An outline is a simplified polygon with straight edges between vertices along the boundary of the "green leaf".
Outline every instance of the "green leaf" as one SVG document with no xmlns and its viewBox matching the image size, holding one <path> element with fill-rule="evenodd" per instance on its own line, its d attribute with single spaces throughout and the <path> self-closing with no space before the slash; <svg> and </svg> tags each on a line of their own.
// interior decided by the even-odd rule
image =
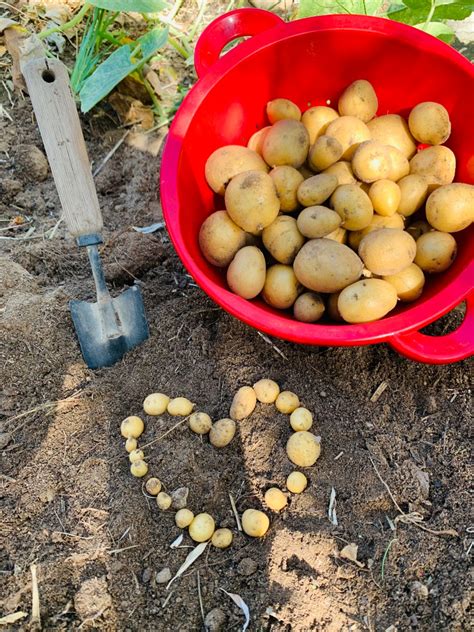
<svg viewBox="0 0 474 632">
<path fill-rule="evenodd" d="M 381 0 L 301 0 L 299 5 L 298 18 L 310 17 L 320 15 L 340 13 L 371 15 L 382 15 L 384 12 L 383 7 L 385 3 Z"/>
<path fill-rule="evenodd" d="M 450 27 L 443 23 L 439 22 L 431 22 L 427 25 L 421 24 L 415 25 L 415 28 L 419 28 L 445 42 L 450 43 L 454 38 L 455 33 Z"/>
<path fill-rule="evenodd" d="M 398 5 L 392 5 L 388 11 L 388 17 L 397 21 L 412 25 L 416 25 L 426 22 L 430 12 L 431 5 L 430 0 L 403 0 L 406 6 Z M 432 21 L 453 20 L 462 20 L 468 17 L 474 10 L 474 3 L 470 0 L 437 0 L 437 5 L 431 19 Z"/>
<path fill-rule="evenodd" d="M 111 11 L 135 12 L 138 13 L 152 13 L 160 11 L 164 9 L 169 5 L 163 0 L 86 0 L 93 6 Z"/>
</svg>

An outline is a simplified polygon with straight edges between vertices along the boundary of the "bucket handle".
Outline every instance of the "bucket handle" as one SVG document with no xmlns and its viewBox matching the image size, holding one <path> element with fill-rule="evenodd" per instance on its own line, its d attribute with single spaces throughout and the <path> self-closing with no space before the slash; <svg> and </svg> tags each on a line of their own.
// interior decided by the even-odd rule
<svg viewBox="0 0 474 632">
<path fill-rule="evenodd" d="M 392 347 L 402 354 L 416 361 L 434 364 L 446 364 L 456 362 L 467 358 L 474 354 L 474 291 L 471 291 L 466 300 L 466 311 L 464 319 L 458 329 L 444 336 L 432 336 L 424 334 L 418 331 L 414 331 L 393 336 L 389 342 Z"/>
<path fill-rule="evenodd" d="M 219 58 L 224 47 L 236 38 L 247 36 L 253 36 L 282 24 L 283 20 L 275 14 L 265 10 L 253 8 L 238 9 L 225 13 L 214 20 L 205 28 L 196 44 L 194 56 L 194 62 L 197 75 L 201 79 Z"/>
</svg>

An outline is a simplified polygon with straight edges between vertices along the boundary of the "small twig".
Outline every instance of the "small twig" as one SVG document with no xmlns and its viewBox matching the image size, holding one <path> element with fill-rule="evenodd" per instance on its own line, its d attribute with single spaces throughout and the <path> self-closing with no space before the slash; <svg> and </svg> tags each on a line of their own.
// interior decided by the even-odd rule
<svg viewBox="0 0 474 632">
<path fill-rule="evenodd" d="M 174 593 L 174 591 L 171 591 L 163 603 L 162 608 L 163 610 L 166 607 L 169 601 Z"/>
<path fill-rule="evenodd" d="M 1 473 L 0 472 L 0 477 L 8 481 L 9 482 L 17 482 L 17 479 L 15 479 L 5 474 Z"/>
<path fill-rule="evenodd" d="M 127 550 L 139 547 L 139 545 L 131 545 L 126 547 L 115 549 L 105 551 L 110 554 L 115 554 L 123 552 Z"/>
<path fill-rule="evenodd" d="M 384 380 L 377 388 L 373 394 L 370 398 L 370 401 L 373 403 L 377 402 L 377 401 L 386 389 L 388 387 L 388 383 Z"/>
<path fill-rule="evenodd" d="M 238 530 L 241 532 L 242 530 L 241 524 L 237 509 L 234 498 L 233 497 L 231 493 L 229 493 L 229 497 L 231 505 L 235 518 Z"/>
<path fill-rule="evenodd" d="M 205 614 L 202 597 L 201 591 L 200 578 L 200 574 L 198 569 L 197 574 L 197 586 L 199 602 L 201 614 L 203 622 L 204 624 L 205 622 Z"/>
<path fill-rule="evenodd" d="M 184 423 L 189 419 L 190 415 L 189 415 L 177 423 L 171 428 L 166 432 L 157 438 L 153 440 L 142 446 L 141 447 L 142 450 L 160 441 L 178 427 Z M 125 456 L 128 458 L 128 455 Z"/>
<path fill-rule="evenodd" d="M 125 140 L 130 133 L 130 129 L 127 129 L 123 135 L 106 155 L 102 161 L 94 171 L 92 175 L 96 177 L 104 167 L 106 164 L 119 148 Z"/>
<path fill-rule="evenodd" d="M 392 538 L 394 539 L 390 540 L 387 546 L 382 559 L 381 568 L 381 577 L 382 581 L 384 581 L 385 571 L 385 566 L 388 555 L 389 552 L 393 544 L 399 539 L 395 538 Z"/>
<path fill-rule="evenodd" d="M 31 564 L 30 568 L 32 581 L 32 606 L 31 623 L 37 627 L 41 628 L 40 604 L 38 583 L 37 576 L 37 569 L 36 564 Z"/>
<path fill-rule="evenodd" d="M 275 351 L 284 359 L 288 361 L 288 359 L 282 351 L 272 342 L 270 338 L 261 332 L 257 330 L 257 334 L 268 344 L 272 347 L 274 351 Z"/>
</svg>

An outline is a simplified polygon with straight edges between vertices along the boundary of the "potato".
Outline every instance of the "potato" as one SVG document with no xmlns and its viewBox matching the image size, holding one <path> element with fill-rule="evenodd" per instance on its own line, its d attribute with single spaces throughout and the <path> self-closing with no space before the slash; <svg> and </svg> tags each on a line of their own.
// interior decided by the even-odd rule
<svg viewBox="0 0 474 632">
<path fill-rule="evenodd" d="M 338 306 L 338 299 L 341 292 L 337 292 L 329 295 L 327 299 L 327 304 L 326 306 L 328 314 L 332 321 L 339 322 L 343 322 L 343 319 L 339 311 Z"/>
<path fill-rule="evenodd" d="M 353 323 L 360 323 L 369 322 L 380 319 L 395 307 L 397 303 L 397 293 L 395 288 L 388 282 L 381 279 L 368 278 L 357 282 L 342 290 L 338 299 L 338 309 L 342 317 L 346 322 Z"/>
<path fill-rule="evenodd" d="M 444 106 L 435 102 L 422 102 L 415 106 L 409 114 L 408 123 L 410 131 L 415 138 L 421 143 L 432 145 L 438 145 L 443 143 L 449 138 L 451 131 L 451 124 L 448 112 Z"/>
<path fill-rule="evenodd" d="M 386 149 L 391 163 L 391 167 L 389 172 L 387 178 L 395 182 L 397 182 L 402 178 L 406 176 L 410 173 L 410 164 L 408 160 L 404 154 L 398 149 L 389 145 L 386 145 Z"/>
<path fill-rule="evenodd" d="M 333 231 L 325 236 L 326 239 L 334 240 L 335 241 L 342 244 L 346 244 L 347 242 L 347 237 L 348 231 L 342 227 L 338 227 L 335 231 Z"/>
<path fill-rule="evenodd" d="M 362 230 L 358 231 L 353 231 L 349 233 L 349 239 L 348 239 L 350 247 L 357 251 L 361 241 L 366 235 L 381 228 L 389 228 L 404 229 L 404 220 L 402 216 L 397 213 L 389 217 L 374 214 L 374 215 L 369 226 Z"/>
<path fill-rule="evenodd" d="M 400 115 L 394 114 L 388 114 L 371 119 L 367 124 L 372 139 L 387 145 L 390 145 L 398 149 L 407 158 L 411 158 L 414 154 L 416 150 L 416 144 L 410 132 L 407 122 Z"/>
<path fill-rule="evenodd" d="M 166 411 L 170 398 L 166 395 L 162 393 L 152 393 L 146 397 L 143 403 L 143 408 L 145 413 L 152 416 L 157 416 L 162 414 Z"/>
<path fill-rule="evenodd" d="M 356 183 L 356 179 L 354 176 L 351 164 L 349 161 L 338 161 L 323 171 L 324 174 L 328 174 L 336 176 L 338 180 L 338 185 L 350 184 Z"/>
<path fill-rule="evenodd" d="M 291 414 L 295 409 L 299 407 L 300 403 L 298 396 L 294 393 L 290 391 L 282 391 L 278 396 L 275 402 L 275 405 L 278 411 L 284 414 Z"/>
<path fill-rule="evenodd" d="M 144 455 L 143 451 L 139 449 L 135 449 L 129 453 L 129 461 L 132 463 L 144 460 Z"/>
<path fill-rule="evenodd" d="M 340 142 L 336 138 L 325 135 L 320 135 L 310 148 L 308 156 L 308 163 L 312 170 L 316 172 L 320 172 L 326 169 L 338 161 L 341 157 L 343 153 L 343 148 Z"/>
<path fill-rule="evenodd" d="M 287 455 L 291 462 L 300 467 L 309 467 L 313 465 L 320 456 L 320 444 L 315 435 L 306 431 L 302 431 L 300 432 L 296 432 L 290 436 L 286 446 Z"/>
<path fill-rule="evenodd" d="M 253 388 L 256 394 L 257 400 L 262 403 L 274 403 L 276 400 L 280 392 L 280 389 L 278 385 L 275 381 L 268 379 L 261 379 L 254 384 Z"/>
<path fill-rule="evenodd" d="M 170 508 L 172 503 L 172 499 L 170 495 L 165 492 L 159 492 L 156 498 L 156 503 L 160 510 L 165 511 Z"/>
<path fill-rule="evenodd" d="M 246 246 L 239 250 L 227 270 L 227 281 L 231 290 L 240 296 L 247 299 L 253 298 L 259 294 L 263 288 L 265 282 L 266 272 L 266 265 L 264 256 L 261 250 L 254 246 Z"/>
<path fill-rule="evenodd" d="M 205 167 L 205 176 L 208 183 L 212 190 L 220 195 L 224 195 L 226 186 L 234 176 L 240 173 L 251 170 L 267 172 L 268 168 L 261 156 L 247 147 L 236 145 L 228 145 L 219 148 L 212 153 L 207 160 Z"/>
<path fill-rule="evenodd" d="M 424 220 L 417 220 L 410 225 L 406 230 L 413 238 L 417 241 L 419 237 L 423 234 L 432 230 L 432 227 Z"/>
<path fill-rule="evenodd" d="M 204 257 L 212 264 L 218 267 L 225 267 L 229 265 L 238 250 L 246 245 L 246 233 L 240 227 L 235 224 L 226 211 L 218 211 L 211 214 L 202 224 L 199 234 L 199 244 Z"/>
<path fill-rule="evenodd" d="M 292 306 L 297 298 L 299 293 L 302 289 L 293 269 L 291 265 L 276 264 L 268 268 L 262 294 L 264 301 L 276 309 L 286 309 Z"/>
<path fill-rule="evenodd" d="M 392 216 L 396 213 L 401 201 L 401 191 L 397 183 L 387 179 L 381 179 L 371 185 L 368 194 L 374 208 L 374 211 L 380 215 L 388 217 Z"/>
<path fill-rule="evenodd" d="M 301 322 L 312 323 L 317 322 L 322 316 L 324 314 L 325 308 L 324 302 L 320 296 L 312 292 L 306 292 L 300 295 L 296 300 L 293 307 L 293 312 L 296 319 Z"/>
<path fill-rule="evenodd" d="M 357 280 L 361 275 L 363 264 L 361 260 L 349 247 L 327 239 L 315 239 L 307 242 L 299 252 L 294 263 L 294 270 L 297 278 L 301 284 L 313 291 L 330 293 L 338 291 Z"/>
<path fill-rule="evenodd" d="M 189 527 L 194 519 L 194 513 L 190 510 L 186 508 L 182 508 L 176 512 L 175 517 L 175 523 L 177 527 L 183 529 Z"/>
<path fill-rule="evenodd" d="M 474 186 L 469 184 L 457 183 L 452 183 L 441 187 L 432 192 L 428 198 L 426 206 L 426 217 L 430 225 L 434 228 L 439 231 L 452 233 L 460 231 L 468 227 L 474 220 Z"/>
<path fill-rule="evenodd" d="M 191 538 L 196 542 L 205 542 L 211 538 L 215 530 L 215 522 L 212 516 L 207 513 L 201 513 L 196 515 L 190 525 L 188 531 Z"/>
<path fill-rule="evenodd" d="M 130 416 L 122 421 L 121 426 L 121 433 L 123 437 L 128 438 L 133 438 L 137 439 L 143 433 L 144 429 L 144 424 L 141 418 L 134 416 Z"/>
<path fill-rule="evenodd" d="M 171 400 L 170 401 L 167 407 L 167 411 L 170 415 L 175 416 L 186 416 L 190 415 L 195 405 L 188 399 L 184 397 L 178 397 Z"/>
<path fill-rule="evenodd" d="M 142 460 L 137 460 L 139 461 L 134 461 L 130 466 L 130 470 L 131 474 L 135 477 L 141 478 L 145 476 L 148 472 L 148 466 L 146 462 Z"/>
<path fill-rule="evenodd" d="M 255 408 L 257 399 L 256 398 L 256 394 L 253 388 L 249 386 L 240 387 L 234 396 L 230 409 L 230 418 L 236 421 L 242 420 L 251 415 Z"/>
<path fill-rule="evenodd" d="M 413 262 L 416 252 L 416 242 L 408 233 L 400 229 L 388 228 L 382 228 L 369 233 L 360 242 L 358 253 L 364 263 L 366 268 L 375 274 L 383 276 L 396 274 L 406 268 Z"/>
<path fill-rule="evenodd" d="M 138 444 L 136 439 L 132 437 L 128 437 L 125 443 L 125 448 L 128 453 L 130 453 L 136 449 Z"/>
<path fill-rule="evenodd" d="M 262 154 L 267 164 L 273 167 L 281 165 L 288 165 L 296 168 L 301 167 L 306 160 L 309 148 L 309 136 L 303 124 L 298 121 L 286 119 L 277 121 L 267 133 L 264 138 Z"/>
<path fill-rule="evenodd" d="M 297 105 L 288 99 L 282 98 L 277 98 L 267 103 L 266 110 L 267 116 L 271 124 L 273 124 L 280 120 L 289 119 L 300 121 L 301 117 L 301 111 Z"/>
<path fill-rule="evenodd" d="M 328 174 L 320 174 L 311 177 L 303 181 L 299 186 L 297 192 L 298 201 L 305 207 L 319 205 L 329 198 L 338 185 L 338 181 L 336 176 Z"/>
<path fill-rule="evenodd" d="M 153 496 L 157 496 L 160 492 L 162 488 L 162 484 L 160 480 L 157 478 L 153 477 L 149 479 L 148 479 L 145 484 L 145 488 L 147 493 Z"/>
<path fill-rule="evenodd" d="M 253 509 L 246 509 L 242 515 L 242 527 L 244 532 L 251 537 L 263 537 L 268 530 L 270 523 L 269 518 L 261 511 Z"/>
<path fill-rule="evenodd" d="M 286 215 L 281 215 L 276 218 L 272 224 L 264 229 L 262 235 L 263 244 L 276 261 L 283 264 L 292 264 L 296 255 L 304 244 L 305 240 L 298 228 L 297 222 L 293 217 Z"/>
<path fill-rule="evenodd" d="M 299 207 L 297 196 L 297 189 L 304 179 L 303 175 L 293 167 L 285 165 L 273 168 L 269 174 L 273 181 L 280 204 L 280 211 L 285 212 L 291 212 L 295 210 Z"/>
<path fill-rule="evenodd" d="M 247 147 L 258 154 L 258 155 L 262 156 L 263 148 L 263 142 L 266 134 L 271 127 L 270 125 L 256 131 L 250 138 L 247 144 Z"/>
<path fill-rule="evenodd" d="M 307 409 L 303 407 L 298 407 L 291 413 L 290 418 L 290 424 L 292 428 L 295 432 L 307 431 L 312 425 L 313 421 L 313 417 L 311 412 Z"/>
<path fill-rule="evenodd" d="M 367 183 L 371 183 L 386 178 L 390 175 L 392 167 L 391 158 L 386 146 L 377 141 L 369 140 L 359 144 L 352 159 L 352 166 L 354 174 L 359 180 Z"/>
<path fill-rule="evenodd" d="M 300 234 L 310 239 L 323 237 L 334 231 L 340 226 L 342 219 L 338 213 L 324 206 L 309 206 L 299 213 L 297 221 L 297 225 Z"/>
<path fill-rule="evenodd" d="M 236 431 L 236 426 L 234 420 L 228 418 L 224 418 L 215 422 L 211 428 L 209 435 L 210 442 L 214 447 L 221 448 L 227 446 L 232 440 Z"/>
<path fill-rule="evenodd" d="M 416 243 L 416 252 L 415 263 L 424 271 L 430 273 L 437 273 L 442 272 L 449 268 L 456 256 L 457 252 L 457 246 L 454 237 L 449 233 L 437 231 L 430 231 L 420 236 Z"/>
<path fill-rule="evenodd" d="M 231 530 L 227 528 L 221 528 L 216 530 L 212 536 L 211 542 L 213 546 L 220 549 L 224 549 L 229 547 L 232 543 L 233 539 L 233 534 Z"/>
<path fill-rule="evenodd" d="M 421 151 L 412 158 L 410 162 L 410 173 L 423 176 L 427 179 L 428 185 L 443 185 L 452 183 L 455 174 L 456 166 L 456 159 L 452 150 L 444 146 L 433 146 Z"/>
<path fill-rule="evenodd" d="M 294 471 L 289 474 L 287 478 L 286 485 L 287 489 L 292 493 L 298 494 L 302 493 L 307 486 L 308 482 L 306 477 L 302 472 Z"/>
<path fill-rule="evenodd" d="M 422 207 L 428 195 L 428 185 L 427 181 L 423 176 L 414 174 L 409 174 L 398 181 L 398 185 L 401 193 L 401 198 L 398 207 L 397 212 L 405 217 L 409 217 Z"/>
<path fill-rule="evenodd" d="M 190 417 L 188 422 L 191 430 L 196 433 L 201 435 L 206 434 L 209 432 L 212 426 L 212 422 L 211 418 L 207 413 L 203 412 L 194 412 Z"/>
<path fill-rule="evenodd" d="M 287 506 L 287 498 L 283 492 L 279 489 L 275 487 L 268 489 L 265 493 L 264 497 L 265 503 L 268 508 L 276 512 L 279 512 Z"/>
<path fill-rule="evenodd" d="M 307 130 L 309 135 L 310 144 L 313 145 L 318 137 L 324 134 L 330 122 L 340 117 L 337 112 L 337 111 L 332 108 L 325 106 L 316 106 L 309 109 L 303 113 L 301 121 Z"/>
<path fill-rule="evenodd" d="M 396 290 L 398 298 L 404 302 L 410 302 L 416 300 L 422 293 L 425 281 L 425 277 L 422 270 L 414 263 L 412 264 L 397 274 L 393 275 L 384 276 L 383 279 L 391 284 Z"/>
<path fill-rule="evenodd" d="M 338 101 L 338 109 L 341 116 L 354 116 L 366 123 L 374 117 L 378 108 L 378 100 L 374 89 L 370 82 L 366 80 L 357 80 L 348 86 L 344 91 Z"/>
<path fill-rule="evenodd" d="M 272 223 L 277 216 L 280 208 L 280 204 L 272 178 L 268 174 L 257 171 L 249 171 L 238 174 L 230 181 L 225 192 L 225 203 L 230 218 L 242 229 L 256 235 L 260 234 L 263 229 Z"/>
<path fill-rule="evenodd" d="M 342 185 L 337 187 L 330 200 L 331 207 L 339 214 L 343 222 L 341 226 L 349 230 L 361 230 L 369 225 L 373 217 L 373 208 L 372 203 L 369 197 L 360 187 L 355 184 Z"/>
<path fill-rule="evenodd" d="M 371 139 L 371 134 L 366 124 L 358 118 L 351 116 L 341 116 L 330 123 L 325 132 L 326 136 L 331 136 L 337 139 L 342 146 L 343 150 L 342 158 L 345 160 L 351 160 L 359 144 L 363 142 Z"/>
</svg>

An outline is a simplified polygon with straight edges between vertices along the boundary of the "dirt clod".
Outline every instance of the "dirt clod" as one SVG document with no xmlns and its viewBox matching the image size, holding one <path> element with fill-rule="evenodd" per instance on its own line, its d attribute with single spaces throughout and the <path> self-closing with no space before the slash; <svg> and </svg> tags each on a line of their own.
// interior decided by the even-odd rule
<svg viewBox="0 0 474 632">
<path fill-rule="evenodd" d="M 172 507 L 178 510 L 186 507 L 189 493 L 189 487 L 180 487 L 175 490 L 171 493 L 172 503 Z"/>
<path fill-rule="evenodd" d="M 250 576 L 254 574 L 258 569 L 258 565 L 256 561 L 251 558 L 243 558 L 239 563 L 237 567 L 237 571 L 240 575 L 245 576 Z"/>
<path fill-rule="evenodd" d="M 108 591 L 108 586 L 105 576 L 93 577 L 84 581 L 76 594 L 74 598 L 74 607 L 76 612 L 82 621 L 98 618 L 108 610 L 112 605 L 112 599 Z"/>
<path fill-rule="evenodd" d="M 168 583 L 172 577 L 170 569 L 167 566 L 160 571 L 156 573 L 156 581 L 159 585 L 160 584 Z"/>
<path fill-rule="evenodd" d="M 14 154 L 17 169 L 25 181 L 34 182 L 40 182 L 47 179 L 49 170 L 49 165 L 45 155 L 37 146 L 28 144 L 21 144 L 16 147 Z"/>
<path fill-rule="evenodd" d="M 208 612 L 205 618 L 205 627 L 208 632 L 223 632 L 227 621 L 227 617 L 225 613 L 219 608 L 215 608 Z"/>
</svg>

